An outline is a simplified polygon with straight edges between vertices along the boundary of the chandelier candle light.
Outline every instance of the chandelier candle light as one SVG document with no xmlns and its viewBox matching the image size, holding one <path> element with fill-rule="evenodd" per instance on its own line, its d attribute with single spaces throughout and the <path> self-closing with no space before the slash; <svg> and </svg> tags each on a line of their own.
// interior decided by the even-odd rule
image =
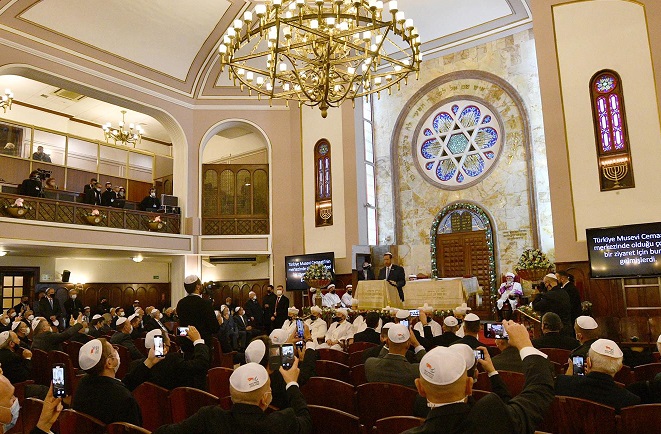
<svg viewBox="0 0 661 434">
<path fill-rule="evenodd" d="M 129 126 L 129 130 L 124 130 L 125 122 L 125 118 L 126 110 L 122 110 L 122 120 L 119 124 L 119 128 L 117 129 L 112 128 L 111 122 L 108 122 L 102 126 L 107 144 L 112 139 L 115 145 L 118 143 L 125 145 L 132 144 L 135 148 L 135 145 L 140 143 L 144 131 L 140 125 L 135 126 L 132 122 Z"/>
<path fill-rule="evenodd" d="M 0 108 L 1 106 L 6 114 L 7 109 L 11 109 L 12 104 L 14 96 L 14 95 L 11 90 L 7 88 L 6 90 L 5 88 L 5 93 L 2 97 L 0 101 Z"/>
<path fill-rule="evenodd" d="M 236 19 L 223 37 L 219 47 L 221 66 L 228 66 L 229 77 L 235 82 L 239 80 L 241 89 L 248 87 L 250 94 L 254 91 L 269 98 L 296 101 L 300 105 L 318 106 L 324 119 L 329 107 L 338 107 L 342 102 L 386 90 L 390 93 L 393 86 L 403 80 L 413 71 L 418 75 L 421 59 L 419 33 L 412 20 L 405 18 L 404 12 L 398 9 L 397 1 L 388 1 L 390 20 L 384 19 L 384 2 L 372 0 L 272 0 L 256 4 L 252 11 L 245 11 L 242 19 Z"/>
</svg>

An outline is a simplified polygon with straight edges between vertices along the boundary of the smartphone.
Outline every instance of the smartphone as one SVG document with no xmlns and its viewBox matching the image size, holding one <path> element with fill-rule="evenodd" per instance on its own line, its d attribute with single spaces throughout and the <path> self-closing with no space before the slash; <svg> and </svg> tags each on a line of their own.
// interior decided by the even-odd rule
<svg viewBox="0 0 661 434">
<path fill-rule="evenodd" d="M 409 310 L 411 318 L 412 317 L 419 317 L 419 310 L 417 309 L 412 309 L 414 310 Z"/>
<path fill-rule="evenodd" d="M 300 350 L 302 351 L 305 346 L 305 342 L 302 340 L 298 340 L 300 341 L 295 342 L 295 346 Z"/>
<path fill-rule="evenodd" d="M 154 338 L 154 353 L 157 358 L 161 358 L 165 356 L 164 351 L 163 336 L 159 335 L 155 335 Z"/>
<path fill-rule="evenodd" d="M 269 350 L 269 367 L 271 371 L 277 371 L 280 367 L 282 362 L 281 349 L 280 345 L 272 345 Z"/>
<path fill-rule="evenodd" d="M 281 349 L 281 364 L 284 369 L 288 370 L 293 366 L 294 360 L 294 344 L 282 344 Z"/>
<path fill-rule="evenodd" d="M 486 338 L 501 339 L 508 337 L 503 325 L 501 323 L 493 322 L 484 323 L 484 334 Z"/>
<path fill-rule="evenodd" d="M 474 349 L 474 354 L 476 359 L 480 359 L 484 360 L 484 354 L 483 350 L 476 349 L 475 351 Z"/>
<path fill-rule="evenodd" d="M 297 328 L 297 337 L 299 338 L 303 338 L 304 336 L 304 325 L 303 320 L 299 319 L 296 320 Z"/>
<path fill-rule="evenodd" d="M 572 359 L 573 371 L 573 375 L 585 375 L 585 368 L 584 363 L 585 365 L 584 357 L 582 356 L 574 356 Z"/>
<path fill-rule="evenodd" d="M 409 326 L 409 321 L 407 320 L 400 320 L 400 324 L 401 324 L 408 328 Z"/>
<path fill-rule="evenodd" d="M 178 335 L 183 337 L 188 335 L 188 333 L 189 327 L 177 327 L 177 333 Z"/>
<path fill-rule="evenodd" d="M 53 397 L 57 398 L 60 397 L 64 397 L 66 394 L 64 370 L 65 366 L 62 362 L 57 364 L 53 364 L 52 369 Z"/>
</svg>

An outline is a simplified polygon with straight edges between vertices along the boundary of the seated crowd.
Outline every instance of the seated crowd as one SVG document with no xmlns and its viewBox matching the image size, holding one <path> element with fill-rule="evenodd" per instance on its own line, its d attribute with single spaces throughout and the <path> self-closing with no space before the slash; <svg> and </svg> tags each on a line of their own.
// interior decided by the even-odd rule
<svg viewBox="0 0 661 434">
<path fill-rule="evenodd" d="M 42 413 L 35 426 L 23 426 L 26 433 L 49 433 L 65 406 L 91 416 L 106 424 L 125 422 L 141 426 L 147 407 L 158 403 L 140 401 L 133 393 L 146 382 L 165 389 L 164 394 L 183 386 L 203 390 L 226 390 L 232 404 L 205 406 L 176 423 L 161 423 L 153 433 L 310 433 L 324 420 L 315 420 L 305 398 L 306 385 L 316 376 L 320 360 L 339 359 L 362 341 L 358 362 L 367 383 L 388 383 L 410 389 L 417 397 L 409 415 L 421 418 L 407 433 L 532 433 L 545 421 L 555 395 L 581 398 L 612 407 L 617 410 L 642 403 L 661 403 L 661 374 L 648 381 L 621 386 L 614 379 L 623 366 L 623 352 L 616 342 L 601 338 L 597 322 L 589 316 L 579 316 L 573 325 L 576 338 L 560 333 L 564 324 L 557 314 L 549 312 L 542 317 L 543 336 L 531 341 L 527 328 L 510 320 L 502 321 L 507 337 L 497 339 L 492 347 L 480 340 L 481 320 L 464 305 L 438 322 L 433 317 L 434 309 L 426 304 L 419 309 L 419 317 L 411 317 L 408 310 L 387 308 L 358 315 L 342 305 L 358 305 L 355 299 L 340 300 L 331 310 L 313 306 L 307 315 L 299 316 L 300 310 L 287 304 L 280 322 L 275 311 L 286 297 L 271 287 L 261 304 L 253 291 L 244 306 L 235 305 L 229 297 L 217 312 L 202 296 L 203 288 L 197 275 L 185 278 L 186 298 L 161 312 L 153 306 L 142 308 L 138 299 L 130 307 L 111 307 L 104 297 L 95 309 L 75 303 L 77 292 L 71 292 L 63 309 L 50 289 L 33 305 L 27 297 L 0 317 L 0 422 L 7 433 L 17 422 L 20 412 L 13 385 L 21 385 L 24 396 L 43 400 Z M 55 399 L 52 384 L 24 383 L 39 378 L 32 363 L 33 355 L 62 350 L 77 342 L 76 378 L 68 378 L 73 395 Z M 233 369 L 222 385 L 209 384 L 208 373 L 217 364 L 217 354 L 230 354 L 229 364 Z M 543 351 L 552 348 L 570 351 L 567 371 L 559 376 Z M 515 394 L 500 371 L 524 374 L 525 382 Z M 292 343 L 295 355 L 288 365 L 278 357 Z M 472 393 L 484 386 L 491 391 L 478 399 Z M 355 367 L 338 364 L 347 379 Z M 157 354 L 156 340 L 162 343 L 161 354 Z M 330 311 L 333 316 L 329 324 L 326 317 Z"/>
</svg>

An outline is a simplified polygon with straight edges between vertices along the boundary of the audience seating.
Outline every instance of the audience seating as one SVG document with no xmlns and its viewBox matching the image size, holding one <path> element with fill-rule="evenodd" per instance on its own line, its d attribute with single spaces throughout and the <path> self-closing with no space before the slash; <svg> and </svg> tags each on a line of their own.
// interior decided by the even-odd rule
<svg viewBox="0 0 661 434">
<path fill-rule="evenodd" d="M 118 352 L 120 359 L 120 366 L 116 374 L 116 378 L 121 380 L 128 373 L 132 360 L 131 356 L 127 348 L 123 346 L 119 345 L 112 345 Z"/>
<path fill-rule="evenodd" d="M 135 425 L 125 422 L 116 422 L 106 426 L 107 434 L 150 434 L 151 432 L 145 429 Z"/>
<path fill-rule="evenodd" d="M 495 346 L 488 346 L 487 349 L 491 357 L 495 357 L 495 356 L 500 354 L 501 352 L 499 348 Z"/>
<path fill-rule="evenodd" d="M 106 431 L 106 425 L 102 422 L 95 418 L 86 414 L 70 409 L 64 409 L 61 413 L 58 419 L 60 429 L 58 434 L 79 434 L 83 433 L 88 434 L 104 434 Z"/>
<path fill-rule="evenodd" d="M 553 414 L 556 420 L 556 426 L 558 434 L 584 434 L 588 433 L 611 434 L 617 434 L 615 409 L 607 406 L 584 399 L 561 396 L 554 398 L 559 401 L 557 406 L 553 408 L 558 412 Z"/>
<path fill-rule="evenodd" d="M 146 339 L 144 338 L 133 339 L 134 344 L 139 351 L 145 356 L 143 357 L 148 357 L 149 351 L 146 347 L 145 344 Z"/>
<path fill-rule="evenodd" d="M 32 349 L 32 370 L 35 383 L 38 384 L 49 386 L 51 381 L 52 373 L 51 368 L 48 361 L 48 355 L 45 351 L 37 349 Z"/>
<path fill-rule="evenodd" d="M 349 366 L 336 362 L 328 360 L 317 360 L 315 364 L 315 368 L 316 376 L 332 378 L 349 383 L 351 383 L 351 379 L 350 370 Z"/>
<path fill-rule="evenodd" d="M 233 371 L 233 369 L 222 367 L 216 367 L 208 370 L 207 377 L 208 391 L 212 394 L 218 397 L 225 397 L 230 395 L 229 379 Z"/>
<path fill-rule="evenodd" d="M 353 415 L 357 414 L 355 403 L 355 394 L 353 385 L 332 378 L 318 377 L 311 377 L 301 389 L 307 403 L 317 405 L 333 408 Z"/>
<path fill-rule="evenodd" d="M 554 361 L 549 362 L 553 365 L 554 375 L 555 376 L 561 375 L 565 374 L 568 368 L 568 363 L 566 362 L 563 364 L 558 363 Z"/>
<path fill-rule="evenodd" d="M 376 344 L 369 342 L 353 342 L 353 343 L 349 345 L 348 350 L 349 354 L 351 354 L 357 352 L 361 352 L 366 349 L 372 347 L 377 346 Z"/>
<path fill-rule="evenodd" d="M 661 333 L 661 316 L 654 316 L 649 318 L 648 322 L 649 322 L 650 331 L 651 335 L 653 341 L 658 338 Z"/>
<path fill-rule="evenodd" d="M 349 354 L 348 363 L 349 366 L 352 367 L 356 366 L 360 364 L 363 364 L 363 359 L 362 361 L 363 356 L 363 352 L 362 351 L 358 351 Z"/>
<path fill-rule="evenodd" d="M 179 387 L 172 390 L 168 397 L 173 423 L 179 423 L 196 413 L 201 407 L 212 405 L 218 405 L 220 402 L 219 398 L 207 392 L 202 391 L 198 389 L 187 387 Z"/>
<path fill-rule="evenodd" d="M 653 432 L 653 427 L 658 427 L 655 429 L 661 429 L 661 404 L 646 404 L 622 408 L 619 417 L 619 433 L 626 434 Z"/>
<path fill-rule="evenodd" d="M 212 354 L 211 367 L 217 367 L 234 368 L 234 357 L 237 353 L 233 351 L 229 353 L 223 353 L 219 340 L 215 337 L 211 338 L 212 343 L 211 348 Z"/>
<path fill-rule="evenodd" d="M 314 405 L 309 405 L 308 408 L 310 412 L 312 420 L 312 432 L 316 434 L 362 434 L 362 429 L 360 421 L 358 417 L 352 415 L 336 409 Z"/>
<path fill-rule="evenodd" d="M 614 380 L 618 382 L 623 383 L 626 385 L 628 385 L 634 382 L 634 377 L 632 369 L 628 366 L 627 365 L 623 365 L 621 370 L 614 376 Z"/>
<path fill-rule="evenodd" d="M 476 402 L 478 401 L 485 396 L 491 393 L 490 391 L 481 390 L 477 389 L 473 389 L 472 391 L 472 395 Z"/>
<path fill-rule="evenodd" d="M 35 398 L 27 398 L 23 401 L 20 413 L 24 429 L 24 433 L 28 434 L 31 430 L 38 422 L 43 406 L 44 402 L 42 400 Z M 13 432 L 13 430 L 9 432 Z"/>
<path fill-rule="evenodd" d="M 150 382 L 146 382 L 139 385 L 132 393 L 139 405 L 141 409 L 143 423 L 143 427 L 152 432 L 162 425 L 173 422 L 170 411 L 170 404 L 168 398 L 168 390 Z"/>
<path fill-rule="evenodd" d="M 640 365 L 633 368 L 634 375 L 635 381 L 646 381 L 653 380 L 656 375 L 661 372 L 661 363 L 649 363 L 651 364 Z"/>
<path fill-rule="evenodd" d="M 398 434 L 409 429 L 417 427 L 424 423 L 425 419 L 412 416 L 394 416 L 377 420 L 373 430 L 374 434 Z"/>
<path fill-rule="evenodd" d="M 349 365 L 349 354 L 345 352 L 327 348 L 323 348 L 317 350 L 319 360 L 328 360 L 343 364 L 344 365 Z"/>
<path fill-rule="evenodd" d="M 414 405 L 417 395 L 417 391 L 400 385 L 376 382 L 364 384 L 356 387 L 356 402 L 358 413 L 361 423 L 367 427 L 372 427 L 377 420 L 387 417 L 394 416 L 412 416 Z"/>
<path fill-rule="evenodd" d="M 80 349 L 84 344 L 80 342 L 76 341 L 68 341 L 66 346 L 65 351 L 70 357 L 75 369 L 80 369 L 79 362 L 79 355 Z"/>
<path fill-rule="evenodd" d="M 53 350 L 48 352 L 48 365 L 51 366 L 56 363 L 60 364 L 64 364 L 65 386 L 66 392 L 68 396 L 73 396 L 77 385 L 77 379 L 75 369 L 70 357 L 68 353 Z"/>
<path fill-rule="evenodd" d="M 365 364 L 361 364 L 351 367 L 350 373 L 351 379 L 351 383 L 356 387 L 363 384 L 367 383 L 366 375 L 365 370 Z"/>
<path fill-rule="evenodd" d="M 624 317 L 620 318 L 620 340 L 616 342 L 623 344 L 632 344 L 643 345 L 652 343 L 648 319 L 646 317 L 636 316 L 629 317 Z M 634 342 L 633 337 L 637 337 L 637 340 Z M 656 337 L 653 341 L 656 342 Z"/>
<path fill-rule="evenodd" d="M 233 403 L 230 396 L 220 397 L 220 404 L 219 402 L 220 407 L 226 410 L 230 410 L 233 404 Z"/>
<path fill-rule="evenodd" d="M 555 348 L 541 348 L 539 350 L 548 355 L 548 360 L 558 363 L 562 365 L 568 363 L 569 357 L 572 351 L 568 350 Z"/>
<path fill-rule="evenodd" d="M 516 396 L 522 391 L 525 384 L 525 375 L 521 373 L 509 371 L 498 371 L 501 378 L 506 385 L 512 397 Z M 487 391 L 492 391 L 491 383 L 486 372 L 480 372 L 478 375 L 478 381 L 472 386 L 477 389 Z"/>
</svg>

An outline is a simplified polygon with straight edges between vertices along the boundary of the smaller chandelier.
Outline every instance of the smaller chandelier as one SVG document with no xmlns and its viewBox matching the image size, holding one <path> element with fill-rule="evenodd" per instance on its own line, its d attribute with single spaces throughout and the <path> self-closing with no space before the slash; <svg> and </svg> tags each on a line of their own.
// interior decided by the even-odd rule
<svg viewBox="0 0 661 434">
<path fill-rule="evenodd" d="M 7 88 L 6 90 L 5 88 L 5 93 L 2 97 L 0 101 L 0 108 L 1 106 L 6 114 L 7 109 L 11 109 L 12 104 L 14 96 L 14 95 L 11 90 Z"/>
<path fill-rule="evenodd" d="M 245 11 L 242 19 L 236 19 L 221 41 L 219 48 L 221 68 L 227 66 L 230 79 L 239 81 L 242 91 L 245 87 L 271 99 L 295 100 L 300 105 L 318 106 L 324 119 L 329 107 L 338 107 L 343 101 L 391 90 L 414 71 L 417 76 L 422 58 L 419 34 L 411 19 L 406 19 L 403 11 L 398 10 L 397 1 L 388 1 L 389 20 L 382 0 L 272 0 L 255 5 L 253 11 Z"/>
<path fill-rule="evenodd" d="M 116 146 L 119 143 L 125 145 L 132 144 L 135 148 L 135 145 L 140 143 L 144 131 L 140 125 L 135 126 L 132 122 L 127 130 L 124 129 L 125 123 L 125 118 L 126 110 L 122 110 L 122 120 L 119 124 L 119 128 L 115 129 L 112 126 L 110 122 L 106 123 L 102 127 L 107 144 L 112 140 Z"/>
</svg>

